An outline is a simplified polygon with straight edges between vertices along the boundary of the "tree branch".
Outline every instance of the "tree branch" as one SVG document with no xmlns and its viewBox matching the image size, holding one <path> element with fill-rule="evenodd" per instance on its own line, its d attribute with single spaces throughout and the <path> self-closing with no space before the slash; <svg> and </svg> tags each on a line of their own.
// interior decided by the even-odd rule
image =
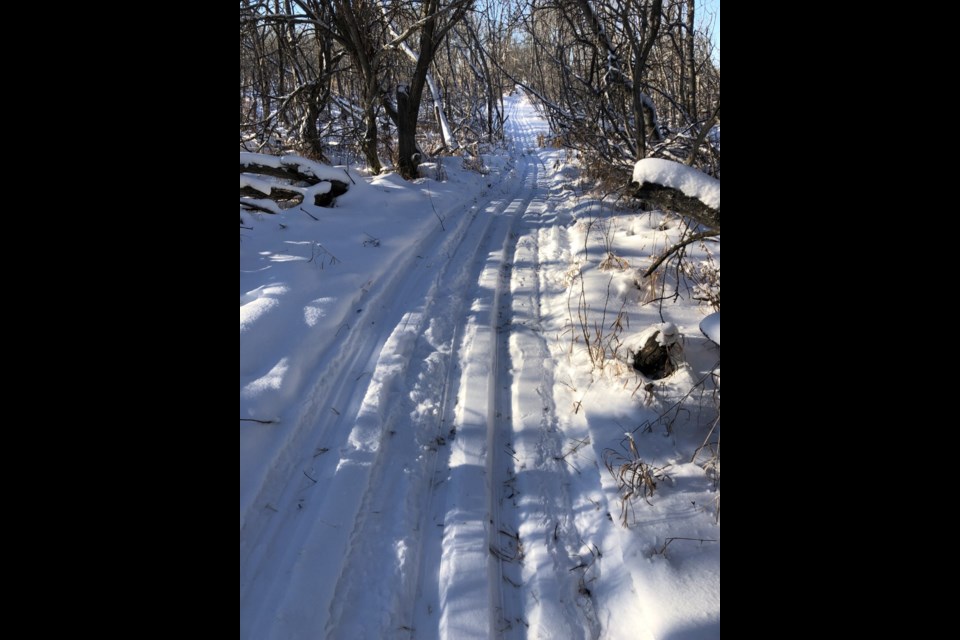
<svg viewBox="0 0 960 640">
<path fill-rule="evenodd" d="M 682 248 L 697 241 L 710 237 L 720 236 L 720 232 L 716 230 L 709 231 L 693 234 L 686 239 L 674 245 L 664 252 L 641 276 L 645 278 L 648 277 L 664 262 Z"/>
</svg>

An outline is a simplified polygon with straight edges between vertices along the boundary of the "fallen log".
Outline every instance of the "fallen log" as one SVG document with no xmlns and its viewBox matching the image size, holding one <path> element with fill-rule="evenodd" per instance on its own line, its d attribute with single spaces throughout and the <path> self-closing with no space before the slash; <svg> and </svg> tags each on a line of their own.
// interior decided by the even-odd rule
<svg viewBox="0 0 960 640">
<path fill-rule="evenodd" d="M 241 195 L 252 195 L 248 192 L 244 194 L 244 189 L 262 190 L 264 186 L 268 186 L 270 193 L 265 195 L 271 198 L 280 200 L 290 200 L 290 194 L 296 194 L 302 199 L 308 194 L 313 196 L 314 205 L 324 207 L 331 206 L 335 199 L 349 190 L 349 184 L 338 177 L 341 171 L 297 156 L 273 156 L 264 154 L 240 153 L 240 174 L 255 174 L 277 178 L 287 181 L 291 184 L 280 184 L 272 183 L 265 185 L 261 182 L 255 185 L 245 186 L 241 189 Z M 323 183 L 329 184 L 329 188 L 317 187 Z M 274 198 L 274 194 L 281 196 Z"/>
<path fill-rule="evenodd" d="M 692 218 L 709 229 L 720 231 L 720 181 L 700 171 L 673 161 L 648 158 L 636 163 L 630 185 L 631 193 L 643 202 L 645 207 L 667 210 Z"/>
<path fill-rule="evenodd" d="M 709 207 L 696 198 L 692 198 L 674 188 L 652 183 L 646 183 L 641 186 L 632 181 L 631 186 L 633 196 L 641 200 L 646 209 L 660 209 L 674 212 L 692 218 L 709 229 L 720 230 L 720 211 Z"/>
</svg>

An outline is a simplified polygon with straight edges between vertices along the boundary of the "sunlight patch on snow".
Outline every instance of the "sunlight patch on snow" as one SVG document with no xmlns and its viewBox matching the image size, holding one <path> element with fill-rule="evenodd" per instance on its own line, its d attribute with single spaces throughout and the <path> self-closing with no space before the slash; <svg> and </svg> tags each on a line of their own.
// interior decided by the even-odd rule
<svg viewBox="0 0 960 640">
<path fill-rule="evenodd" d="M 316 325 L 320 319 L 324 318 L 327 314 L 327 308 L 336 300 L 331 297 L 323 297 L 314 300 L 309 304 L 304 307 L 304 320 L 308 327 L 312 327 Z"/>
<path fill-rule="evenodd" d="M 279 305 L 279 297 L 289 291 L 288 287 L 280 285 L 272 285 L 259 287 L 241 296 L 240 315 L 240 334 L 244 333 L 260 318 Z"/>
<path fill-rule="evenodd" d="M 288 358 L 284 357 L 265 375 L 251 382 L 244 387 L 241 393 L 241 397 L 245 396 L 249 397 L 259 395 L 266 391 L 279 390 L 283 382 L 284 377 L 287 372 L 289 367 Z"/>
</svg>

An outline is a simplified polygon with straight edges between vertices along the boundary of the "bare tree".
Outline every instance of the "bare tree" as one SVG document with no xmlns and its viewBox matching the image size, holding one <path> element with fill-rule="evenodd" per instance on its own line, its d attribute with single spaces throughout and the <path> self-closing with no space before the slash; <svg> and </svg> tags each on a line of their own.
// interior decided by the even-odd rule
<svg viewBox="0 0 960 640">
<path fill-rule="evenodd" d="M 472 6 L 474 0 L 454 0 L 446 3 L 441 0 L 427 0 L 419 3 L 406 2 L 398 10 L 399 19 L 410 24 L 404 33 L 409 34 L 415 30 L 419 31 L 417 59 L 408 82 L 399 81 L 395 90 L 396 102 L 394 116 L 397 127 L 398 152 L 397 171 L 405 178 L 410 179 L 418 176 L 417 167 L 423 158 L 415 143 L 420 109 L 423 93 L 430 67 L 441 44 L 448 33 Z"/>
<path fill-rule="evenodd" d="M 648 156 L 674 158 L 719 176 L 719 96 L 720 74 L 707 33 L 696 22 L 709 14 L 693 0 L 516 0 L 504 3 L 476 3 L 472 0 L 240 0 L 241 63 L 241 145 L 249 150 L 294 150 L 322 159 L 333 150 L 342 161 L 363 160 L 373 173 L 379 173 L 388 157 L 403 177 L 414 178 L 427 149 L 434 154 L 456 150 L 462 144 L 494 143 L 503 132 L 503 95 L 519 83 L 540 103 L 558 143 L 590 154 L 587 170 L 621 180 L 636 160 Z"/>
</svg>

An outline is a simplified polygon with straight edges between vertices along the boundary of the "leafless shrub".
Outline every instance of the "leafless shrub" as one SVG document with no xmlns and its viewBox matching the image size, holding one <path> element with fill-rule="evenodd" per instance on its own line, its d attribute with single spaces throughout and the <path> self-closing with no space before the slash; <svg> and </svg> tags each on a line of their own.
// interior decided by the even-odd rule
<svg viewBox="0 0 960 640">
<path fill-rule="evenodd" d="M 587 298 L 582 270 L 579 270 L 580 289 L 577 304 L 576 319 L 574 319 L 571 301 L 573 290 L 572 286 L 568 295 L 568 316 L 572 329 L 570 350 L 582 338 L 594 371 L 603 372 L 608 362 L 614 362 L 620 365 L 618 357 L 622 348 L 621 334 L 629 323 L 625 307 L 626 301 L 622 301 L 616 315 L 609 307 L 613 277 L 608 280 L 604 305 L 599 317 L 594 314 L 591 318 L 591 311 Z"/>
<path fill-rule="evenodd" d="M 707 253 L 707 260 L 695 264 L 688 261 L 683 264 L 683 273 L 693 286 L 692 295 L 693 299 L 709 304 L 715 311 L 720 311 L 720 267 L 716 265 L 712 253 L 704 246 Z"/>
</svg>

